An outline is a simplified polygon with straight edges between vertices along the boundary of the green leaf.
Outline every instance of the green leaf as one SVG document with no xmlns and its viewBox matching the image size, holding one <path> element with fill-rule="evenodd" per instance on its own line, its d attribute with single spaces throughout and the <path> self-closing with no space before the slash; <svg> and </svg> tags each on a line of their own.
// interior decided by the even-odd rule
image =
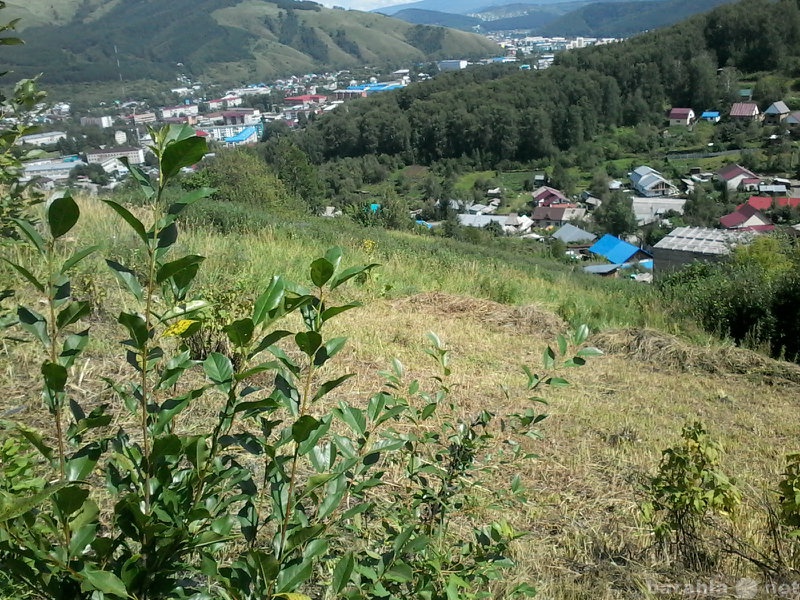
<svg viewBox="0 0 800 600">
<path fill-rule="evenodd" d="M 338 269 L 342 258 L 342 249 L 337 246 L 328 249 L 325 254 L 324 258 L 334 267 L 334 270 Z"/>
<path fill-rule="evenodd" d="M 601 356 L 604 354 L 602 350 L 594 347 L 587 347 L 583 348 L 576 353 L 578 357 L 592 357 Z"/>
<path fill-rule="evenodd" d="M 263 338 L 262 339 L 254 350 L 249 353 L 248 358 L 251 359 L 261 352 L 272 346 L 277 342 L 286 337 L 292 335 L 292 331 L 282 330 L 277 330 L 270 333 Z"/>
<path fill-rule="evenodd" d="M 44 284 L 40 283 L 33 274 L 24 267 L 13 262 L 3 257 L 0 257 L 0 260 L 2 260 L 8 264 L 16 270 L 43 295 L 45 292 L 45 288 Z"/>
<path fill-rule="evenodd" d="M 335 271 L 335 267 L 331 262 L 324 258 L 319 258 L 312 262 L 310 272 L 311 279 L 314 285 L 318 287 L 323 287 L 331 278 Z"/>
<path fill-rule="evenodd" d="M 304 442 L 322 423 L 322 422 L 309 415 L 303 415 L 292 425 L 291 432 L 293 440 L 298 444 Z"/>
<path fill-rule="evenodd" d="M 198 255 L 188 255 L 163 265 L 158 270 L 156 276 L 156 282 L 160 284 L 180 272 L 193 269 L 195 273 L 198 267 L 206 258 Z"/>
<path fill-rule="evenodd" d="M 161 322 L 163 323 L 171 319 L 178 317 L 186 317 L 203 309 L 210 305 L 206 300 L 195 300 L 188 302 L 182 302 L 177 304 L 161 316 Z"/>
<path fill-rule="evenodd" d="M 403 583 L 413 581 L 413 571 L 409 565 L 403 562 L 397 561 L 386 571 L 385 576 L 388 580 Z"/>
<path fill-rule="evenodd" d="M 322 321 L 325 322 L 339 314 L 352 309 L 357 308 L 362 306 L 362 303 L 358 302 L 353 302 L 345 305 L 337 306 L 326 309 L 321 314 Z"/>
<path fill-rule="evenodd" d="M 4 522 L 19 517 L 36 508 L 51 496 L 60 490 L 72 484 L 72 482 L 66 481 L 59 481 L 32 495 L 23 497 L 16 496 L 9 500 L 0 497 L 0 522 Z"/>
<path fill-rule="evenodd" d="M 254 304 L 253 321 L 255 325 L 260 325 L 268 318 L 269 314 L 280 306 L 284 297 L 285 289 L 284 281 L 280 276 L 274 276 L 271 281 L 265 292 L 261 294 Z"/>
<path fill-rule="evenodd" d="M 25 330 L 34 335 L 44 346 L 48 347 L 50 343 L 50 339 L 47 330 L 47 323 L 44 317 L 40 314 L 21 306 L 17 309 L 17 315 L 19 320 L 20 326 Z"/>
<path fill-rule="evenodd" d="M 220 385 L 227 384 L 229 387 L 232 382 L 233 376 L 233 367 L 229 358 L 219 353 L 211 353 L 203 363 L 203 368 L 206 375 L 213 383 Z"/>
<path fill-rule="evenodd" d="M 297 588 L 302 584 L 310 579 L 313 573 L 312 567 L 313 565 L 313 560 L 304 560 L 298 564 L 293 565 L 283 569 L 278 574 L 276 587 L 278 594 L 289 592 Z"/>
<path fill-rule="evenodd" d="M 123 265 L 112 260 L 106 259 L 106 263 L 112 270 L 117 279 L 126 287 L 137 300 L 142 301 L 143 299 L 143 290 L 142 286 L 134 272 Z"/>
<path fill-rule="evenodd" d="M 246 346 L 251 342 L 254 331 L 254 324 L 251 318 L 244 318 L 235 321 L 223 327 L 223 330 L 226 334 L 233 345 L 239 348 Z"/>
<path fill-rule="evenodd" d="M 567 340 L 563 335 L 559 334 L 557 337 L 557 341 L 559 350 L 559 354 L 562 356 L 566 355 L 568 347 Z"/>
<path fill-rule="evenodd" d="M 331 284 L 331 289 L 335 289 L 347 281 L 360 274 L 371 270 L 381 265 L 375 263 L 364 266 L 357 266 L 351 267 L 343 271 L 335 278 Z"/>
<path fill-rule="evenodd" d="M 160 160 L 160 170 L 162 174 L 162 180 L 169 179 L 178 173 L 181 168 L 191 166 L 199 162 L 209 150 L 205 139 L 195 135 L 192 136 L 169 143 L 163 150 Z"/>
<path fill-rule="evenodd" d="M 152 198 L 155 195 L 156 191 L 150 178 L 143 170 L 140 166 L 131 164 L 127 157 L 121 157 L 121 162 L 128 168 L 129 172 L 139 185 L 140 188 L 148 200 Z"/>
<path fill-rule="evenodd" d="M 56 320 L 57 328 L 60 330 L 67 326 L 76 322 L 91 313 L 91 307 L 89 303 L 85 301 L 75 301 L 70 303 L 58 313 Z"/>
<path fill-rule="evenodd" d="M 144 347 L 149 338 L 149 334 L 146 323 L 143 317 L 137 314 L 121 312 L 118 318 L 118 322 L 126 328 L 131 336 L 131 340 L 136 348 L 140 349 Z"/>
<path fill-rule="evenodd" d="M 46 253 L 46 246 L 43 239 L 39 233 L 30 222 L 20 219 L 12 219 L 13 221 L 22 232 L 31 242 L 36 247 L 40 254 L 44 256 Z"/>
<path fill-rule="evenodd" d="M 45 383 L 48 389 L 57 392 L 62 392 L 64 391 L 68 375 L 66 368 L 57 363 L 45 362 L 42 366 L 41 371 L 44 377 Z"/>
<path fill-rule="evenodd" d="M 189 206 L 201 199 L 209 197 L 215 192 L 215 189 L 203 187 L 192 191 L 186 194 L 168 207 L 168 214 L 173 215 L 178 215 Z"/>
<path fill-rule="evenodd" d="M 549 345 L 545 350 L 543 354 L 543 360 L 542 358 L 544 368 L 549 370 L 555 368 L 555 361 L 556 355 L 552 348 Z"/>
<path fill-rule="evenodd" d="M 334 569 L 331 584 L 334 595 L 338 594 L 344 590 L 348 583 L 354 567 L 355 562 L 352 552 L 347 552 L 337 563 Z"/>
<path fill-rule="evenodd" d="M 346 374 L 336 379 L 327 381 L 321 385 L 314 396 L 312 401 L 316 401 L 328 394 L 331 391 L 352 377 L 353 377 L 353 374 Z"/>
<path fill-rule="evenodd" d="M 78 220 L 80 215 L 80 211 L 78 206 L 67 190 L 61 195 L 54 196 L 47 204 L 46 209 L 46 216 L 51 235 L 54 239 L 58 239 L 67 233 L 74 227 Z"/>
<path fill-rule="evenodd" d="M 68 516 L 72 515 L 82 508 L 84 501 L 89 497 L 89 490 L 76 484 L 65 487 L 54 494 L 53 500 L 58 509 L 64 516 Z"/>
<path fill-rule="evenodd" d="M 127 590 L 123 582 L 113 573 L 96 569 L 89 564 L 86 564 L 80 573 L 85 578 L 81 586 L 82 590 L 86 592 L 96 590 L 108 595 L 124 598 L 129 598 Z"/>
<path fill-rule="evenodd" d="M 322 336 L 318 333 L 314 331 L 308 331 L 306 332 L 300 332 L 295 335 L 295 342 L 300 350 L 310 357 L 315 354 L 322 344 Z"/>
<path fill-rule="evenodd" d="M 48 460 L 52 460 L 54 455 L 53 450 L 44 440 L 44 437 L 37 431 L 27 426 L 20 423 L 16 423 L 15 426 L 17 430 L 29 443 L 37 449 L 42 456 Z"/>
<path fill-rule="evenodd" d="M 583 343 L 588 339 L 590 331 L 586 324 L 581 324 L 578 328 L 573 337 L 574 342 L 577 346 Z"/>
<path fill-rule="evenodd" d="M 366 416 L 363 410 L 351 406 L 341 401 L 337 409 L 333 409 L 334 414 L 346 424 L 359 436 L 363 436 L 366 430 Z"/>
<path fill-rule="evenodd" d="M 106 204 L 114 210 L 118 215 L 122 217 L 135 232 L 144 244 L 148 245 L 148 236 L 144 225 L 131 213 L 124 207 L 115 201 L 109 200 L 103 200 Z"/>
<path fill-rule="evenodd" d="M 61 274 L 65 274 L 71 269 L 81 262 L 85 258 L 100 248 L 100 245 L 94 245 L 75 252 L 75 253 L 62 264 L 60 271 Z"/>
<path fill-rule="evenodd" d="M 556 377 L 551 377 L 544 382 L 551 387 L 558 387 L 556 388 L 566 387 L 570 385 L 568 381 L 562 378 Z"/>
</svg>

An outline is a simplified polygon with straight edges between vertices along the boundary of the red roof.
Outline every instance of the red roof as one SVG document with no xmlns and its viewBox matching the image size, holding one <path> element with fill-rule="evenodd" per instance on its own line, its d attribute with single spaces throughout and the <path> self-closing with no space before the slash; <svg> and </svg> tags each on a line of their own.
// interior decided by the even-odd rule
<svg viewBox="0 0 800 600">
<path fill-rule="evenodd" d="M 316 102 L 320 102 L 326 100 L 328 96 L 317 94 L 311 95 L 304 95 L 289 97 L 285 97 L 283 102 L 297 102 L 301 103 Z"/>
<path fill-rule="evenodd" d="M 753 117 L 759 114 L 758 106 L 756 103 L 744 102 L 739 102 L 732 105 L 730 113 L 730 117 Z"/>
<path fill-rule="evenodd" d="M 727 181 L 739 176 L 745 175 L 749 178 L 757 178 L 756 175 L 747 169 L 737 164 L 732 163 L 717 171 L 717 176 L 721 179 Z"/>
<path fill-rule="evenodd" d="M 672 108 L 669 113 L 669 119 L 688 119 L 693 113 L 693 109 L 689 108 Z"/>
<path fill-rule="evenodd" d="M 195 132 L 196 136 L 201 137 L 208 137 L 209 134 L 203 130 L 197 129 Z"/>
<path fill-rule="evenodd" d="M 758 210 L 769 210 L 775 207 L 785 207 L 796 208 L 800 206 L 800 198 L 790 197 L 780 197 L 775 199 L 768 197 L 753 196 L 748 199 L 748 201 L 738 207 L 740 209 L 745 206 L 748 205 Z"/>
<path fill-rule="evenodd" d="M 732 213 L 724 216 L 719 219 L 721 225 L 728 229 L 738 228 L 753 216 L 757 216 L 761 220 L 763 224 L 767 224 L 768 220 L 756 208 L 749 204 L 745 204 Z"/>
</svg>

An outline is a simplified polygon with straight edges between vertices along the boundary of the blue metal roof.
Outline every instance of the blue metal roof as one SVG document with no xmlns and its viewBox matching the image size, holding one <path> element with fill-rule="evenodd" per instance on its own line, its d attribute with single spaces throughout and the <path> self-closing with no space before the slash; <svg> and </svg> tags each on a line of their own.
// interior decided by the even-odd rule
<svg viewBox="0 0 800 600">
<path fill-rule="evenodd" d="M 258 131 L 256 127 L 247 127 L 235 136 L 225 138 L 225 143 L 240 143 L 246 141 Z"/>
<path fill-rule="evenodd" d="M 590 252 L 602 256 L 614 264 L 621 264 L 626 262 L 637 253 L 641 249 L 607 233 L 593 245 L 589 249 Z"/>
<path fill-rule="evenodd" d="M 716 111 L 706 111 L 702 113 L 701 118 L 713 118 L 720 117 L 720 112 Z"/>
</svg>

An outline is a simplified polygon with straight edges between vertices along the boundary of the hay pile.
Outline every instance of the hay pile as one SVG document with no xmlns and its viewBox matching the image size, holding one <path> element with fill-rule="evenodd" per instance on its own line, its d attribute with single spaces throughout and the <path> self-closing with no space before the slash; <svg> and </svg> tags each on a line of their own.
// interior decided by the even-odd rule
<svg viewBox="0 0 800 600">
<path fill-rule="evenodd" d="M 490 300 L 452 295 L 440 292 L 429 292 L 406 297 L 391 303 L 396 310 L 426 311 L 426 313 L 453 318 L 468 318 L 487 324 L 495 329 L 513 331 L 517 333 L 540 336 L 548 340 L 569 330 L 567 324 L 554 313 L 536 305 L 520 306 L 508 306 Z"/>
<path fill-rule="evenodd" d="M 591 343 L 607 353 L 624 355 L 639 361 L 652 363 L 668 369 L 685 372 L 698 371 L 721 375 L 730 374 L 737 374 L 786 380 L 795 383 L 800 383 L 800 366 L 790 363 L 772 359 L 753 351 L 729 346 L 702 347 L 690 344 L 675 336 L 649 329 L 630 328 L 602 332 L 593 336 Z"/>
</svg>

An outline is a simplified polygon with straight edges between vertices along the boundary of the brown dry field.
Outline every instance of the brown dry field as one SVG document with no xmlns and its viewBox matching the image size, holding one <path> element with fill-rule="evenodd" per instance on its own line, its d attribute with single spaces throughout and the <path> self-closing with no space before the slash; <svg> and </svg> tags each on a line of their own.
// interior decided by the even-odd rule
<svg viewBox="0 0 800 600">
<path fill-rule="evenodd" d="M 485 518 L 506 518 L 518 529 L 529 534 L 516 544 L 518 568 L 511 579 L 535 581 L 541 599 L 668 598 L 664 589 L 648 592 L 647 580 L 669 583 L 715 579 L 732 585 L 742 576 L 761 577 L 749 562 L 731 556 L 723 559 L 714 573 L 691 577 L 652 551 L 651 540 L 639 514 L 639 481 L 657 467 L 662 450 L 678 441 L 682 425 L 699 419 L 724 446 L 723 467 L 742 487 L 744 502 L 729 528 L 740 539 L 758 549 L 766 549 L 763 503 L 775 499 L 773 491 L 782 472 L 784 455 L 800 450 L 800 367 L 767 359 L 757 354 L 724 346 L 697 347 L 652 330 L 617 330 L 594 335 L 588 342 L 606 352 L 585 366 L 560 373 L 572 386 L 546 391 L 548 419 L 542 423 L 543 439 L 530 444 L 540 458 L 528 462 L 516 473 L 496 473 L 490 484 L 505 486 L 518 473 L 530 494 L 524 509 L 512 514 L 486 514 Z M 426 385 L 435 374 L 431 359 L 423 353 L 425 332 L 434 331 L 449 349 L 453 373 L 448 384 L 459 412 L 466 417 L 485 409 L 501 416 L 525 407 L 527 400 L 522 364 L 540 373 L 542 349 L 567 327 L 557 316 L 537 306 L 517 307 L 436 292 L 392 300 L 380 299 L 338 317 L 329 334 L 348 335 L 348 344 L 327 369 L 337 374 L 353 371 L 357 375 L 326 401 L 365 402 L 382 385 L 378 371 L 387 370 L 393 357 L 405 364 L 408 375 Z M 48 423 L 36 391 L 38 360 L 29 347 L 7 344 L 0 349 L 0 410 L 4 417 L 48 430 Z M 125 378 L 131 374 L 109 351 L 113 344 L 93 346 L 75 368 L 71 392 L 87 405 L 114 401 L 99 377 Z M 219 410 L 212 399 L 203 399 L 179 424 L 188 429 L 200 427 Z M 93 322 L 96 337 L 121 338 L 110 317 Z"/>
</svg>

